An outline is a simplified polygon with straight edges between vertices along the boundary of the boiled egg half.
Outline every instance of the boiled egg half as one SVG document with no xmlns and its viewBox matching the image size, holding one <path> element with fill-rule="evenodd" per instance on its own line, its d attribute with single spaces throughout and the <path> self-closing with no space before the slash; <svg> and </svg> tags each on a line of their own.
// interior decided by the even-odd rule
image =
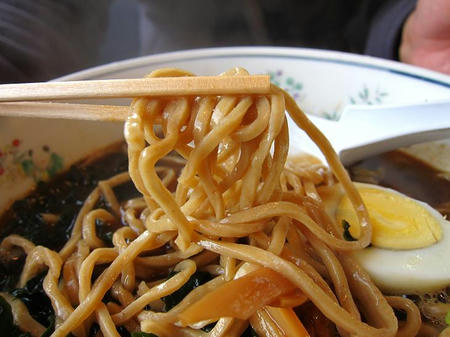
<svg viewBox="0 0 450 337">
<path fill-rule="evenodd" d="M 421 294 L 444 288 L 450 285 L 450 223 L 442 215 L 427 204 L 411 198 L 403 194 L 391 189 L 369 184 L 354 183 L 367 207 L 373 230 L 371 246 L 354 253 L 355 257 L 370 275 L 379 288 L 386 293 L 397 294 Z M 358 238 L 360 234 L 360 229 L 356 214 L 348 198 L 339 183 L 331 188 L 325 188 L 319 191 L 324 201 L 327 213 L 339 223 L 348 228 L 349 234 L 354 238 Z"/>
</svg>

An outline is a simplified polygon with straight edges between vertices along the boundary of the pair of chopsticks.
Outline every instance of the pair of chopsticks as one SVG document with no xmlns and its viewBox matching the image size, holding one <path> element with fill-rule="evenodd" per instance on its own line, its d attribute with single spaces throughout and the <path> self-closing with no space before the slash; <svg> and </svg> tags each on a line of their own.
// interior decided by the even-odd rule
<svg viewBox="0 0 450 337">
<path fill-rule="evenodd" d="M 250 75 L 248 76 L 203 76 L 181 77 L 163 77 L 134 79 L 100 80 L 61 82 L 27 83 L 23 84 L 6 84 L 0 85 L 0 116 L 31 117 L 89 120 L 116 121 L 124 121 L 130 108 L 123 106 L 44 102 L 39 101 L 50 101 L 72 99 L 128 98 L 133 97 L 148 96 L 213 95 L 238 94 L 266 94 L 270 92 L 270 78 L 266 75 Z"/>
</svg>

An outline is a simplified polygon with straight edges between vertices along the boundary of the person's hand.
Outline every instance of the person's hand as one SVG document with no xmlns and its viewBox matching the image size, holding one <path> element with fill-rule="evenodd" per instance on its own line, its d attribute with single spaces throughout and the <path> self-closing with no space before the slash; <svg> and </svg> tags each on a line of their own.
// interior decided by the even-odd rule
<svg viewBox="0 0 450 337">
<path fill-rule="evenodd" d="M 399 52 L 400 61 L 407 63 L 427 68 L 448 74 L 450 74 L 450 0 L 418 0 L 416 8 L 407 19 L 403 29 L 401 42 Z"/>
</svg>

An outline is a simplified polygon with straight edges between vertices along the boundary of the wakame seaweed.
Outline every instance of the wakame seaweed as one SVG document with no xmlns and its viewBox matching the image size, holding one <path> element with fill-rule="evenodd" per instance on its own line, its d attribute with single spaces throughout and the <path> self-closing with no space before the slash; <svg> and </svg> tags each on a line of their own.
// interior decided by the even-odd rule
<svg viewBox="0 0 450 337">
<path fill-rule="evenodd" d="M 43 337 L 50 337 L 53 332 L 54 332 L 55 326 L 55 317 L 53 316 L 50 317 L 51 321 L 49 325 L 42 335 L 40 336 Z"/>
<path fill-rule="evenodd" d="M 54 322 L 54 312 L 50 300 L 45 293 L 43 287 L 43 280 L 48 272 L 44 272 L 39 274 L 33 278 L 29 280 L 23 288 L 17 288 L 11 291 L 11 295 L 21 300 L 25 304 L 29 311 L 31 316 L 37 321 L 46 327 L 51 326 Z"/>
<path fill-rule="evenodd" d="M 31 337 L 29 333 L 22 332 L 14 323 L 11 308 L 7 301 L 0 295 L 0 331 L 2 331 L 2 337 Z"/>
<path fill-rule="evenodd" d="M 205 332 L 209 332 L 215 327 L 216 323 L 217 322 L 212 322 L 214 323 L 211 323 L 207 325 L 202 328 L 200 329 Z"/>
<path fill-rule="evenodd" d="M 19 280 L 19 272 L 22 268 L 25 258 L 25 254 L 9 254 L 9 253 L 4 256 L 0 255 L 0 291 L 8 291 L 14 288 Z"/>
<path fill-rule="evenodd" d="M 58 176 L 48 183 L 39 182 L 33 193 L 21 200 L 16 201 L 12 206 L 2 217 L 0 221 L 0 239 L 11 234 L 18 234 L 28 239 L 37 245 L 42 245 L 54 250 L 59 250 L 69 238 L 74 221 L 84 201 L 100 180 L 108 178 L 127 169 L 127 159 L 124 153 L 117 152 L 105 155 L 101 160 L 95 161 L 88 165 L 78 164 L 73 166 L 66 172 Z M 24 262 L 24 254 L 19 251 L 22 255 L 18 254 L 5 254 L 1 256 L 0 265 L 0 286 L 3 291 L 10 291 L 12 295 L 20 299 L 27 307 L 32 317 L 47 328 L 47 334 L 51 334 L 53 330 L 54 313 L 49 299 L 42 288 L 42 283 L 47 271 L 30 279 L 23 288 L 13 289 L 19 278 Z M 57 219 L 56 223 L 49 223 L 42 214 L 55 214 Z"/>
<path fill-rule="evenodd" d="M 173 293 L 160 299 L 165 303 L 165 310 L 168 311 L 178 304 L 182 299 L 194 289 L 199 286 L 211 280 L 212 278 L 210 274 L 206 272 L 195 272 L 189 279 L 182 287 Z M 176 273 L 172 273 L 167 277 L 169 278 Z"/>
<path fill-rule="evenodd" d="M 356 240 L 351 234 L 349 230 L 350 226 L 350 225 L 346 220 L 342 220 L 342 226 L 344 231 L 343 232 L 343 236 L 346 241 L 356 241 Z"/>
<path fill-rule="evenodd" d="M 18 234 L 28 239 L 37 245 L 41 245 L 54 250 L 60 250 L 69 237 L 73 224 L 80 209 L 87 197 L 97 185 L 100 180 L 108 179 L 116 174 L 126 171 L 128 164 L 126 153 L 121 151 L 108 153 L 102 157 L 87 164 L 81 163 L 73 165 L 69 170 L 55 177 L 49 182 L 39 182 L 34 192 L 24 198 L 13 203 L 12 207 L 0 218 L 0 239 L 11 234 Z M 128 196 L 136 193 L 132 185 L 126 184 L 127 186 L 120 187 L 123 195 Z M 42 214 L 54 214 L 59 218 L 55 223 L 48 223 Z"/>
<path fill-rule="evenodd" d="M 113 237 L 114 232 L 118 226 L 111 226 L 111 224 L 106 223 L 100 219 L 96 219 L 95 221 L 96 229 L 97 236 L 102 240 L 107 247 L 113 247 L 112 237 Z"/>
<path fill-rule="evenodd" d="M 37 245 L 42 245 L 56 251 L 60 249 L 70 236 L 71 230 L 78 213 L 86 198 L 97 185 L 99 181 L 109 178 L 118 173 L 126 171 L 128 163 L 126 153 L 117 147 L 116 152 L 110 152 L 98 159 L 86 164 L 82 162 L 74 165 L 65 172 L 55 177 L 49 182 L 39 182 L 35 190 L 28 196 L 13 203 L 11 207 L 0 218 L 0 240 L 11 234 L 18 234 L 28 239 Z M 13 254 L 5 253 L 0 255 L 0 291 L 11 291 L 17 283 L 25 260 L 25 254 L 18 248 Z M 131 195 L 135 195 L 136 191 L 131 184 L 124 184 L 120 189 L 119 200 L 123 196 L 127 198 Z M 111 227 L 104 226 L 99 232 L 103 240 L 109 244 L 112 238 Z M 46 222 L 44 214 L 54 214 L 58 218 L 55 223 Z"/>
<path fill-rule="evenodd" d="M 129 331 L 123 326 L 116 326 L 117 331 L 121 337 L 131 337 L 131 335 Z"/>
</svg>

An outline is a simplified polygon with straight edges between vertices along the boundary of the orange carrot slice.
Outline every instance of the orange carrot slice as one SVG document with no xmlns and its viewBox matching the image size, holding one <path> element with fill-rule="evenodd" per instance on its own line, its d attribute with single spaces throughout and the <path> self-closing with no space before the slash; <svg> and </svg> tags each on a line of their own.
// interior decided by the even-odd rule
<svg viewBox="0 0 450 337">
<path fill-rule="evenodd" d="M 179 315 L 180 321 L 185 325 L 206 320 L 214 320 L 223 317 L 231 317 L 246 320 L 258 309 L 273 302 L 281 295 L 294 292 L 296 288 L 290 281 L 278 273 L 268 268 L 260 268 L 244 276 L 226 283 L 209 293 L 189 307 Z"/>
</svg>

